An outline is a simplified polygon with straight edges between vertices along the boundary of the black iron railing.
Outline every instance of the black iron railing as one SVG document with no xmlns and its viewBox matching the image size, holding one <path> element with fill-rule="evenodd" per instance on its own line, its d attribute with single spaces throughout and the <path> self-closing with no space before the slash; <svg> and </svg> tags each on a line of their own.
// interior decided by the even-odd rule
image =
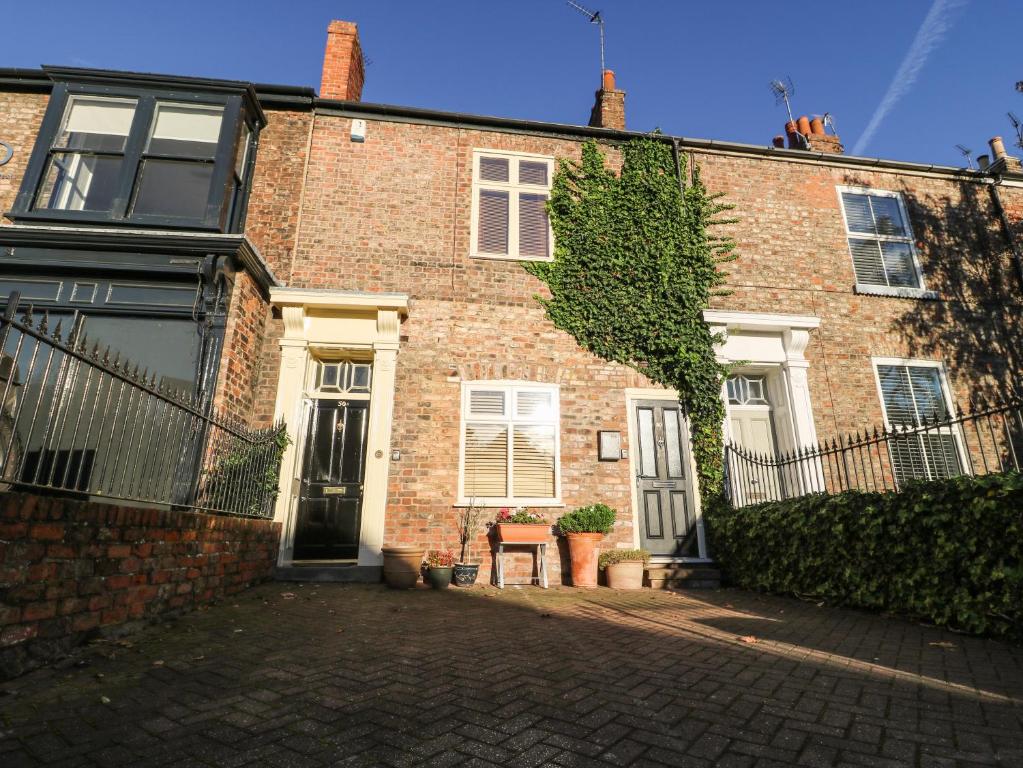
<svg viewBox="0 0 1023 768">
<path fill-rule="evenodd" d="M 31 305 L 21 309 L 18 293 L 10 295 L 0 325 L 0 487 L 47 490 L 88 496 L 179 506 L 219 513 L 260 517 L 271 517 L 276 496 L 279 466 L 286 439 L 282 423 L 265 430 L 249 430 L 233 419 L 215 413 L 208 398 L 178 390 L 87 338 L 84 316 L 77 313 L 52 325 L 48 313 L 34 314 Z"/>
<path fill-rule="evenodd" d="M 772 454 L 757 453 L 736 445 L 725 445 L 726 492 L 733 506 L 739 507 L 762 502 L 793 498 L 813 493 L 838 493 L 846 490 L 897 491 L 912 481 L 941 479 L 966 474 L 976 475 L 1020 469 L 1023 458 L 1023 399 L 1013 397 L 991 404 L 975 404 L 966 412 L 958 411 L 949 417 L 924 419 L 917 425 L 894 426 L 837 438 L 809 447 Z"/>
</svg>

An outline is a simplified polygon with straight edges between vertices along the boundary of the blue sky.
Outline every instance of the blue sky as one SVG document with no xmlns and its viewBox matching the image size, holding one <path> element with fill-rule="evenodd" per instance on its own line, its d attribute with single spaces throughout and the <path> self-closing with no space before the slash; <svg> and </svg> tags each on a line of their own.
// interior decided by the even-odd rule
<svg viewBox="0 0 1023 768">
<path fill-rule="evenodd" d="M 794 110 L 798 113 L 832 113 L 848 152 L 861 139 L 900 66 L 913 77 L 878 121 L 863 155 L 954 165 L 964 162 L 953 146 L 959 142 L 982 154 L 991 135 L 1004 135 L 1010 148 L 1015 139 L 1005 116 L 1007 109 L 1023 114 L 1023 95 L 1013 90 L 1023 74 L 1018 38 L 1023 29 L 1023 4 L 1017 0 L 838 0 L 815 3 L 677 0 L 587 0 L 583 4 L 604 12 L 607 28 L 607 61 L 627 95 L 628 128 L 639 130 L 658 128 L 677 135 L 765 144 L 783 129 L 784 108 L 776 105 L 767 85 L 772 78 L 790 76 L 795 84 Z M 364 101 L 561 122 L 585 123 L 599 79 L 598 31 L 561 0 L 301 0 L 285 3 L 262 0 L 176 0 L 164 3 L 59 1 L 14 4 L 4 11 L 0 66 L 34 67 L 44 63 L 210 76 L 318 87 L 326 24 L 332 17 L 356 21 L 369 59 Z M 934 2 L 938 3 L 928 39 L 917 42 L 915 60 L 902 64 Z"/>
</svg>

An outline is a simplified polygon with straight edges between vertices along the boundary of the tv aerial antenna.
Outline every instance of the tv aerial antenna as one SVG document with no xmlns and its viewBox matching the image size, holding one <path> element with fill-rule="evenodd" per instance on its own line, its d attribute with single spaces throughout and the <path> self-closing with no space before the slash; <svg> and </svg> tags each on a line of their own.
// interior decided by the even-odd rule
<svg viewBox="0 0 1023 768">
<path fill-rule="evenodd" d="M 784 103 L 790 123 L 796 123 L 791 108 L 791 99 L 795 92 L 794 84 L 789 76 L 783 80 L 779 79 L 773 80 L 769 83 L 769 87 L 775 96 L 776 104 Z M 796 130 L 796 140 L 802 149 L 810 149 L 809 140 Z"/>
<path fill-rule="evenodd" d="M 791 78 L 787 77 L 783 80 L 777 79 L 770 82 L 769 86 L 776 99 L 776 105 L 784 102 L 790 122 L 795 122 L 791 108 L 791 99 L 794 95 L 795 91 Z"/>
<path fill-rule="evenodd" d="M 604 20 L 600 11 L 593 11 L 571 0 L 566 0 L 567 4 L 579 12 L 587 18 L 591 24 L 598 24 L 600 41 L 600 56 L 601 76 L 605 69 L 605 29 Z"/>
<path fill-rule="evenodd" d="M 1016 133 L 1017 138 L 1016 142 L 1016 146 L 1023 149 L 1023 122 L 1012 112 L 1008 112 L 1007 115 Z"/>
<path fill-rule="evenodd" d="M 966 159 L 968 168 L 973 169 L 974 167 L 974 163 L 972 157 L 972 150 L 968 148 L 961 144 L 956 144 L 955 147 Z"/>
</svg>

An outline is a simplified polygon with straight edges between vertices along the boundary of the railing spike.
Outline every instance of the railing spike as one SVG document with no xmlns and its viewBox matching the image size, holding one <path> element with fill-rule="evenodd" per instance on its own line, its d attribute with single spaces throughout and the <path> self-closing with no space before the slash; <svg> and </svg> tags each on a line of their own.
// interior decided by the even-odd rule
<svg viewBox="0 0 1023 768">
<path fill-rule="evenodd" d="M 33 312 L 34 306 L 30 303 L 24 307 L 21 323 L 31 328 L 34 322 Z"/>
<path fill-rule="evenodd" d="M 43 315 L 38 325 L 37 330 L 43 334 L 47 334 L 49 329 L 49 315 L 48 310 L 44 309 L 43 311 Z"/>
<path fill-rule="evenodd" d="M 52 338 L 59 342 L 63 340 L 61 339 L 62 331 L 62 327 L 63 319 L 58 319 L 57 323 L 55 327 L 52 332 Z"/>
</svg>

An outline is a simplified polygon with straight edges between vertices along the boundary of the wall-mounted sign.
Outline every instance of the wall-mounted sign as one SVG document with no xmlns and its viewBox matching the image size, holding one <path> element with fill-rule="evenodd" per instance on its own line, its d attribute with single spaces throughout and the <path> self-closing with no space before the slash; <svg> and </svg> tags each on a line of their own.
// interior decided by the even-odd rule
<svg viewBox="0 0 1023 768">
<path fill-rule="evenodd" d="M 4 166 L 12 159 L 14 152 L 13 147 L 5 142 L 0 141 L 0 166 Z"/>
</svg>

